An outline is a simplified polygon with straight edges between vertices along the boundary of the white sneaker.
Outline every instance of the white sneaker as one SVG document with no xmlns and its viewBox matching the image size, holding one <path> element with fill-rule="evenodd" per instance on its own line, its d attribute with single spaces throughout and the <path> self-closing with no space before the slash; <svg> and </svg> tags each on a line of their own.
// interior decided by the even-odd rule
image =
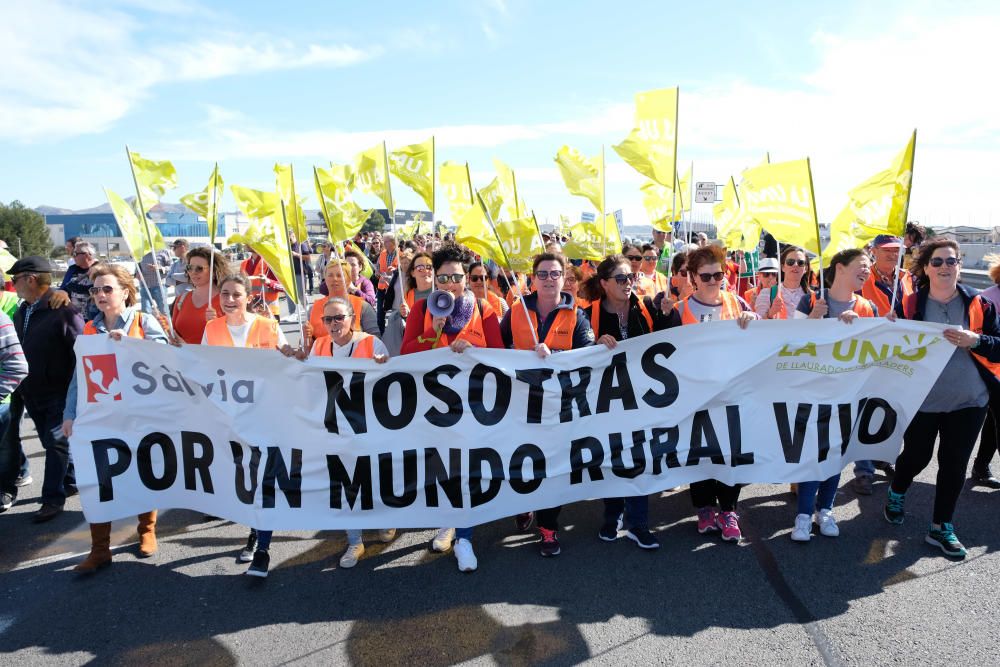
<svg viewBox="0 0 1000 667">
<path fill-rule="evenodd" d="M 396 536 L 396 529 L 383 529 L 378 531 L 378 540 L 384 543 L 388 543 L 394 540 Z"/>
<path fill-rule="evenodd" d="M 812 517 L 808 514 L 798 514 L 795 519 L 795 523 L 791 535 L 792 541 L 805 542 L 811 541 Z"/>
<path fill-rule="evenodd" d="M 463 538 L 457 540 L 454 546 L 454 553 L 458 562 L 458 569 L 462 572 L 471 572 L 476 570 L 479 565 L 470 541 Z"/>
<path fill-rule="evenodd" d="M 833 515 L 831 510 L 827 509 L 821 509 L 816 514 L 816 521 L 819 525 L 821 534 L 828 537 L 835 537 L 839 536 L 839 528 Z"/>
<path fill-rule="evenodd" d="M 339 561 L 340 567 L 345 569 L 352 568 L 356 565 L 365 552 L 365 548 L 363 543 L 358 543 L 360 544 L 348 545 L 347 549 Z"/>
<path fill-rule="evenodd" d="M 444 553 L 451 549 L 455 533 L 455 528 L 441 528 L 433 539 L 431 545 L 431 550 L 438 553 Z"/>
</svg>

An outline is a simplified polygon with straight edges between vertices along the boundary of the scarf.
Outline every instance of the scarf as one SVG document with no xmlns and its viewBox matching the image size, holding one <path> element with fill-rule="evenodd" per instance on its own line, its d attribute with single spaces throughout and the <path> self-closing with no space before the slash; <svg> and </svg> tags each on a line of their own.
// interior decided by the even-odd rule
<svg viewBox="0 0 1000 667">
<path fill-rule="evenodd" d="M 446 320 L 443 332 L 450 336 L 458 333 L 468 324 L 472 317 L 476 299 L 470 290 L 466 290 L 463 294 L 461 298 L 456 299 L 454 305 L 452 312 Z"/>
</svg>

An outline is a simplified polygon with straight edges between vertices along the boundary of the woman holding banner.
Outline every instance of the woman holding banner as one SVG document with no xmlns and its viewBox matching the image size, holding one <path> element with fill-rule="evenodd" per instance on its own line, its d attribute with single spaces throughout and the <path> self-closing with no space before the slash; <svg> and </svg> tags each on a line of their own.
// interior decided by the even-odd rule
<svg viewBox="0 0 1000 667">
<path fill-rule="evenodd" d="M 471 290 L 477 298 L 486 300 L 493 308 L 497 315 L 502 318 L 509 308 L 508 303 L 489 288 L 492 282 L 492 275 L 486 264 L 481 261 L 474 261 L 469 266 L 469 282 Z"/>
<path fill-rule="evenodd" d="M 595 274 L 583 284 L 583 292 L 592 302 L 587 312 L 597 344 L 604 344 L 611 351 L 617 346 L 617 342 L 668 328 L 668 317 L 655 307 L 650 296 L 641 297 L 634 293 L 632 288 L 639 276 L 634 272 L 635 262 L 623 255 L 611 255 L 599 264 Z M 625 527 L 625 536 L 643 549 L 658 549 L 660 544 L 648 529 L 648 496 L 604 499 L 604 518 L 598 537 L 611 543 L 618 539 L 621 528 Z"/>
<path fill-rule="evenodd" d="M 573 298 L 563 292 L 565 266 L 569 264 L 563 256 L 549 253 L 541 253 L 534 258 L 532 271 L 536 291 L 521 298 L 504 317 L 500 327 L 505 347 L 523 350 L 534 350 L 541 359 L 552 353 L 589 346 L 594 343 L 594 333 L 584 311 L 576 307 Z M 561 506 L 537 511 L 537 523 L 541 535 L 540 552 L 543 557 L 557 556 L 561 551 L 557 533 Z M 531 524 L 532 513 L 524 513 L 514 518 L 519 530 L 526 531 Z"/>
<path fill-rule="evenodd" d="M 175 335 L 188 344 L 199 344 L 202 340 L 207 323 L 217 318 L 220 311 L 219 290 L 223 279 L 230 273 L 223 255 L 211 248 L 200 246 L 190 250 L 186 257 L 186 274 L 193 289 L 185 293 L 175 301 L 172 314 Z M 212 281 L 210 285 L 209 268 L 212 263 Z"/>
<path fill-rule="evenodd" d="M 402 355 L 448 346 L 454 353 L 461 353 L 470 347 L 504 348 L 497 314 L 486 300 L 477 298 L 466 286 L 468 255 L 460 246 L 449 243 L 432 254 L 433 274 L 439 290 L 449 292 L 454 302 L 449 315 L 433 315 L 429 309 L 428 300 L 434 298 L 434 294 L 415 302 L 409 314 L 401 350 Z M 469 572 L 477 569 L 478 564 L 471 542 L 473 527 L 457 528 L 441 528 L 432 541 L 431 549 L 436 552 L 446 552 L 455 543 L 454 550 L 460 572 Z"/>
<path fill-rule="evenodd" d="M 869 300 L 856 294 L 865 283 L 871 271 L 871 262 L 862 249 L 848 249 L 835 254 L 825 274 L 827 282 L 831 283 L 829 289 L 817 295 L 812 293 L 803 297 L 796 310 L 812 319 L 835 318 L 849 325 L 858 317 L 879 317 L 878 310 Z M 817 481 L 800 482 L 797 486 L 797 497 L 798 509 L 791 535 L 792 541 L 807 542 L 811 539 L 813 515 L 822 535 L 829 537 L 837 537 L 840 531 L 832 512 L 841 475 L 838 473 L 821 482 Z"/>
<path fill-rule="evenodd" d="M 780 259 L 781 281 L 779 285 L 760 291 L 754 304 L 754 309 L 759 316 L 766 319 L 789 319 L 793 317 L 795 308 L 808 293 L 812 272 L 805 251 L 799 247 L 787 245 L 782 252 Z"/>
<path fill-rule="evenodd" d="M 996 389 L 1000 378 L 1000 324 L 995 307 L 975 290 L 958 283 L 961 265 L 959 245 L 950 239 L 930 240 L 922 245 L 914 267 L 918 289 L 904 299 L 903 312 L 907 319 L 941 323 L 952 327 L 943 331 L 943 337 L 956 348 L 905 432 L 903 447 L 896 464 L 896 473 L 889 486 L 884 515 L 889 523 L 903 524 L 905 495 L 914 479 L 930 462 L 936 440 L 940 440 L 937 456 L 939 465 L 932 520 L 925 541 L 952 557 L 963 558 L 967 551 L 955 534 L 952 519 L 971 455 L 985 418 L 990 388 Z"/>
<path fill-rule="evenodd" d="M 688 325 L 719 320 L 735 320 L 740 329 L 746 329 L 750 321 L 761 318 L 742 299 L 722 288 L 725 278 L 726 255 L 722 247 L 710 245 L 689 252 L 687 260 L 687 272 L 694 289 L 693 293 L 677 302 L 670 316 L 669 326 Z M 731 486 L 714 479 L 692 482 L 689 487 L 693 505 L 697 510 L 699 534 L 720 531 L 723 540 L 739 542 L 742 536 L 736 511 L 736 507 L 742 485 Z"/>
<path fill-rule="evenodd" d="M 252 288 L 249 278 L 243 274 L 222 276 L 219 283 L 222 316 L 207 323 L 200 343 L 206 345 L 271 350 L 289 348 L 277 320 L 249 312 L 248 305 Z M 269 565 L 269 547 L 273 531 L 251 529 L 246 546 L 237 557 L 242 562 L 252 562 L 245 574 L 252 576 L 267 577 Z"/>
<path fill-rule="evenodd" d="M 322 322 L 325 304 L 329 298 L 338 297 L 352 302 L 353 320 L 350 327 L 355 331 L 363 331 L 371 335 L 381 336 L 377 321 L 375 309 L 362 297 L 349 294 L 347 290 L 346 276 L 350 275 L 351 268 L 347 261 L 334 258 L 326 265 L 324 273 L 324 283 L 327 288 L 328 296 L 322 296 L 316 299 L 312 305 L 308 321 L 305 325 L 306 342 L 305 347 L 311 345 L 312 341 L 326 330 Z"/>
<path fill-rule="evenodd" d="M 87 322 L 83 330 L 83 334 L 106 334 L 116 341 L 125 336 L 167 343 L 167 337 L 159 322 L 152 316 L 142 312 L 136 307 L 138 292 L 132 276 L 120 264 L 96 264 L 90 273 L 90 293 L 100 313 L 91 321 Z M 83 574 L 90 574 L 111 564 L 112 558 L 110 549 L 111 527 L 110 523 L 89 524 L 92 542 L 90 552 L 85 560 L 73 568 Z M 153 510 L 138 516 L 139 553 L 142 558 L 152 556 L 158 550 L 155 532 L 157 511 Z M 74 375 L 68 391 L 62 430 L 64 437 L 68 438 L 72 435 L 73 423 L 76 418 L 78 387 L 78 378 Z M 112 395 L 117 392 L 109 385 L 96 387 L 99 394 Z M 86 382 L 88 391 L 98 374 L 93 372 Z"/>
</svg>

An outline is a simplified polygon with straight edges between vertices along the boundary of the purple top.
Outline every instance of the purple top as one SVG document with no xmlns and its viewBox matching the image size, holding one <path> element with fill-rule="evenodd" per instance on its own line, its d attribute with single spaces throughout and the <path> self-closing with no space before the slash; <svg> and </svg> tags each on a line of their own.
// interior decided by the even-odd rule
<svg viewBox="0 0 1000 667">
<path fill-rule="evenodd" d="M 1000 286 L 994 285 L 980 292 L 981 297 L 988 300 L 995 306 L 1000 307 Z"/>
<path fill-rule="evenodd" d="M 358 285 L 361 293 L 358 295 L 365 299 L 368 303 L 374 307 L 376 304 L 376 296 L 375 289 L 371 281 L 367 278 L 363 276 L 359 276 L 358 281 Z"/>
</svg>

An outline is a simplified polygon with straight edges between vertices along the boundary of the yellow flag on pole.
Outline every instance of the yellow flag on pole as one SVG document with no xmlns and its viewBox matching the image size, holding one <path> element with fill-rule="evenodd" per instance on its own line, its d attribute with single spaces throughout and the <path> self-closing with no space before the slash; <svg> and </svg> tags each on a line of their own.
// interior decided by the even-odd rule
<svg viewBox="0 0 1000 667">
<path fill-rule="evenodd" d="M 777 241 L 798 246 L 816 255 L 820 254 L 816 213 L 810 166 L 808 159 L 761 165 L 744 171 L 740 192 L 747 213 L 774 236 Z"/>
<path fill-rule="evenodd" d="M 276 191 L 279 198 L 285 202 L 285 212 L 289 230 L 295 234 L 296 240 L 300 242 L 308 239 L 308 231 L 305 220 L 305 214 L 302 204 L 304 200 L 297 197 L 294 179 L 294 172 L 291 164 L 285 164 L 275 163 L 274 170 L 276 177 Z"/>
<path fill-rule="evenodd" d="M 607 214 L 603 225 L 599 217 L 593 222 L 579 222 L 569 227 L 570 239 L 563 247 L 563 254 L 570 259 L 592 260 L 599 261 L 604 259 L 607 254 L 612 254 L 621 251 L 622 243 L 618 230 L 617 223 L 613 214 Z M 604 234 L 605 228 L 608 234 L 606 240 Z"/>
<path fill-rule="evenodd" d="M 641 187 L 643 205 L 646 210 L 653 228 L 659 231 L 672 232 L 672 222 L 676 220 L 672 198 L 672 190 L 653 181 L 647 181 Z"/>
<path fill-rule="evenodd" d="M 588 158 L 574 148 L 564 145 L 557 153 L 554 159 L 560 170 L 564 183 L 571 194 L 587 198 L 599 213 L 603 214 L 605 210 L 605 204 L 603 200 L 601 183 L 603 178 L 600 156 L 593 158 Z"/>
<path fill-rule="evenodd" d="M 439 181 L 448 203 L 453 223 L 457 224 L 467 210 L 473 206 L 474 202 L 470 176 L 467 163 L 461 163 L 446 161 L 441 165 L 438 176 Z"/>
<path fill-rule="evenodd" d="M 623 160 L 643 175 L 667 187 L 673 187 L 676 179 L 677 119 L 678 114 L 679 92 L 677 87 L 638 93 L 635 98 L 636 104 L 634 119 L 635 126 L 624 141 L 612 147 Z"/>
<path fill-rule="evenodd" d="M 448 202 L 452 220 L 456 227 L 456 240 L 483 257 L 490 258 L 502 254 L 487 220 L 486 213 L 474 194 L 468 164 L 448 161 L 441 165 L 438 176 L 440 184 Z"/>
<path fill-rule="evenodd" d="M 685 174 L 679 177 L 677 184 L 678 202 L 678 211 L 691 211 L 691 201 L 690 192 L 692 173 L 692 166 L 689 167 Z"/>
<path fill-rule="evenodd" d="M 421 143 L 409 145 L 388 153 L 390 171 L 422 198 L 430 211 L 434 211 L 434 174 L 435 154 L 434 141 L 433 137 Z"/>
<path fill-rule="evenodd" d="M 314 184 L 318 200 L 332 241 L 341 242 L 352 238 L 360 231 L 371 212 L 361 208 L 350 198 L 350 168 L 345 165 L 336 165 L 328 169 L 314 167 Z"/>
<path fill-rule="evenodd" d="M 122 236 L 132 256 L 136 262 L 141 262 L 143 257 L 152 251 L 148 239 L 145 228 L 138 214 L 131 205 L 117 194 L 109 189 L 105 188 L 106 196 Z M 154 243 L 162 244 L 163 240 L 156 225 L 152 225 L 150 231 L 154 237 Z"/>
<path fill-rule="evenodd" d="M 498 159 L 493 159 L 494 166 L 498 176 L 498 183 L 503 202 L 510 220 L 520 219 L 529 215 L 529 210 L 527 206 L 518 194 L 515 175 L 512 169 L 504 163 Z"/>
<path fill-rule="evenodd" d="M 388 174 L 385 141 L 357 154 L 354 159 L 352 185 L 362 192 L 376 196 L 385 204 L 392 216 L 394 212 L 394 208 Z"/>
<path fill-rule="evenodd" d="M 733 177 L 723 187 L 721 202 L 715 205 L 713 209 L 713 214 L 717 227 L 717 234 L 729 250 L 737 250 L 750 251 L 757 247 L 759 243 L 761 232 L 760 224 L 746 213 L 741 201 Z"/>
<path fill-rule="evenodd" d="M 531 217 L 495 223 L 497 231 L 509 262 L 509 269 L 516 272 L 530 272 L 533 263 L 534 257 L 544 251 L 537 229 L 537 224 L 532 213 Z M 506 264 L 503 253 L 498 253 L 492 256 L 493 260 L 502 265 Z M 487 228 L 487 233 L 493 234 Z"/>
<path fill-rule="evenodd" d="M 204 190 L 183 196 L 179 200 L 190 209 L 206 219 L 211 244 L 214 245 L 217 228 L 219 203 L 224 193 L 224 182 L 219 172 L 217 162 Z"/>
<path fill-rule="evenodd" d="M 494 177 L 487 186 L 479 190 L 479 193 L 482 197 L 492 219 L 495 221 L 499 219 L 504 200 L 501 190 L 499 177 Z"/>
<path fill-rule="evenodd" d="M 282 217 L 281 200 L 276 193 L 256 190 L 233 185 L 231 190 L 237 205 L 251 221 L 244 234 L 231 234 L 227 240 L 228 245 L 239 243 L 249 246 L 265 260 L 285 289 L 287 295 L 294 301 L 298 301 L 297 287 L 289 249 L 289 237 Z"/>
<path fill-rule="evenodd" d="M 137 188 L 137 193 L 140 199 L 140 211 L 147 213 L 157 204 L 167 191 L 177 186 L 177 175 L 176 170 L 170 161 L 160 161 L 143 158 L 139 153 L 129 151 L 130 166 L 133 172 Z"/>
</svg>

